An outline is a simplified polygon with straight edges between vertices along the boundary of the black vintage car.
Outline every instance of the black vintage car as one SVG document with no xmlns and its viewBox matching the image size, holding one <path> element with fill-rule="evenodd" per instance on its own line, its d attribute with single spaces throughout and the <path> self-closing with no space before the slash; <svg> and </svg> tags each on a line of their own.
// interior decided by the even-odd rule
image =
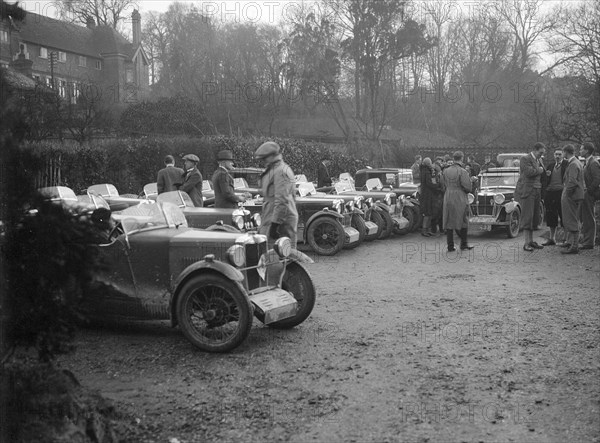
<svg viewBox="0 0 600 443">
<path fill-rule="evenodd" d="M 515 200 L 515 189 L 519 176 L 519 167 L 501 167 L 499 168 L 491 168 L 480 173 L 479 177 L 480 181 L 477 197 L 469 193 L 469 224 L 487 232 L 499 227 L 506 229 L 507 237 L 512 238 L 518 236 L 521 225 L 521 207 L 519 202 Z M 545 214 L 543 202 L 540 202 L 540 225 Z"/>
</svg>

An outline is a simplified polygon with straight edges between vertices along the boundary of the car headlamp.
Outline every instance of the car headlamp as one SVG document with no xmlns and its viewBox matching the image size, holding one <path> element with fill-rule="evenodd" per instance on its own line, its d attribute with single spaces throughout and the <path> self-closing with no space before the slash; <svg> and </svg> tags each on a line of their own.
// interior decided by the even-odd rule
<svg viewBox="0 0 600 443">
<path fill-rule="evenodd" d="M 229 261 L 233 266 L 238 267 L 243 267 L 246 261 L 245 248 L 240 244 L 235 244 L 230 247 L 227 251 L 227 257 Z"/>
<path fill-rule="evenodd" d="M 352 200 L 346 203 L 348 211 L 352 212 L 354 210 L 355 202 Z"/>
<path fill-rule="evenodd" d="M 340 215 L 342 212 L 342 210 L 343 200 L 339 199 L 337 199 L 333 201 L 333 206 L 334 210 L 338 212 Z"/>
<path fill-rule="evenodd" d="M 245 226 L 244 218 L 243 215 L 234 215 L 233 218 L 233 226 L 237 227 L 239 230 L 243 230 Z"/>
<path fill-rule="evenodd" d="M 505 199 L 505 198 L 504 194 L 500 193 L 496 194 L 495 194 L 493 199 L 495 204 L 500 204 L 504 203 Z"/>
<path fill-rule="evenodd" d="M 256 213 L 252 216 L 255 226 L 260 227 L 262 222 L 261 215 L 257 213 Z"/>
<path fill-rule="evenodd" d="M 368 197 L 365 201 L 366 203 L 369 207 L 372 206 L 373 202 L 373 198 L 372 197 Z"/>
<path fill-rule="evenodd" d="M 354 199 L 354 201 L 356 208 L 361 209 L 362 209 L 363 202 L 364 198 L 363 196 L 355 196 Z"/>
<path fill-rule="evenodd" d="M 475 200 L 475 198 L 473 194 L 472 193 L 468 193 L 467 196 L 468 204 L 472 204 Z"/>
<path fill-rule="evenodd" d="M 395 194 L 391 193 L 387 193 L 385 196 L 384 200 L 387 205 L 390 206 L 392 203 L 393 195 Z"/>
<path fill-rule="evenodd" d="M 290 256 L 292 250 L 292 246 L 291 241 L 288 237 L 282 237 L 277 239 L 274 245 L 274 249 L 280 258 L 286 258 Z"/>
</svg>

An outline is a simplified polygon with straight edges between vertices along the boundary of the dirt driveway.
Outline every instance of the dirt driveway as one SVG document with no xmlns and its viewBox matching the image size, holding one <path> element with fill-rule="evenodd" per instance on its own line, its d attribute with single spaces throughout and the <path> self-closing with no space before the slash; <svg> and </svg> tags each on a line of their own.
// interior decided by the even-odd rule
<svg viewBox="0 0 600 443">
<path fill-rule="evenodd" d="M 469 252 L 447 254 L 442 237 L 428 239 L 415 234 L 367 244 L 329 259 L 320 258 L 310 269 L 318 290 L 317 306 L 308 320 L 292 331 L 275 331 L 256 323 L 248 340 L 231 354 L 213 355 L 197 351 L 177 332 L 164 323 L 136 324 L 84 330 L 79 334 L 77 353 L 61 359 L 61 366 L 74 372 L 84 385 L 99 390 L 127 414 L 126 441 L 163 442 L 247 441 L 419 441 L 476 441 L 553 442 L 600 441 L 600 262 L 597 249 L 574 256 L 562 256 L 555 246 L 532 254 L 522 250 L 522 237 L 508 241 L 503 234 L 474 233 L 471 239 L 476 248 Z"/>
</svg>

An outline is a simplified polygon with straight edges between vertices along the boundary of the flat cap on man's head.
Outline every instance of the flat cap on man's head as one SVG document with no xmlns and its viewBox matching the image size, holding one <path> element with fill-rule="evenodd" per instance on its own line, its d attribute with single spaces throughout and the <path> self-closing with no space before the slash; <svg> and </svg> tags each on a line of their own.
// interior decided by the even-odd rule
<svg viewBox="0 0 600 443">
<path fill-rule="evenodd" d="M 229 160 L 233 161 L 233 156 L 232 151 L 228 150 L 222 150 L 218 152 L 217 157 L 217 161 L 222 161 Z"/>
<path fill-rule="evenodd" d="M 183 160 L 187 160 L 192 162 L 197 163 L 199 162 L 199 157 L 194 154 L 188 154 L 184 156 L 183 155 Z"/>
<path fill-rule="evenodd" d="M 255 154 L 255 158 L 260 159 L 267 157 L 271 155 L 276 155 L 280 153 L 280 148 L 278 144 L 271 141 L 269 141 L 264 143 L 256 150 Z"/>
</svg>

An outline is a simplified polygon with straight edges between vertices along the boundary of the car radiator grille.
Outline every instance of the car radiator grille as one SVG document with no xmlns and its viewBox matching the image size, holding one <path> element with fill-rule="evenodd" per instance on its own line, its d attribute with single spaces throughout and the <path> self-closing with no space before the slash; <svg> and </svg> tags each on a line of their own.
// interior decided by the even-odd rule
<svg viewBox="0 0 600 443">
<path fill-rule="evenodd" d="M 351 214 L 344 214 L 344 217 L 343 222 L 342 222 L 344 227 L 349 227 L 351 226 L 351 222 L 352 216 Z"/>
<path fill-rule="evenodd" d="M 250 244 L 245 244 L 246 260 L 246 267 L 253 267 L 258 265 L 260 258 L 263 254 L 267 252 L 267 242 L 260 242 L 262 243 Z M 250 290 L 257 288 L 261 285 L 261 280 L 260 276 L 255 268 L 253 269 L 248 269 L 246 272 L 246 279 L 248 286 Z"/>
</svg>

